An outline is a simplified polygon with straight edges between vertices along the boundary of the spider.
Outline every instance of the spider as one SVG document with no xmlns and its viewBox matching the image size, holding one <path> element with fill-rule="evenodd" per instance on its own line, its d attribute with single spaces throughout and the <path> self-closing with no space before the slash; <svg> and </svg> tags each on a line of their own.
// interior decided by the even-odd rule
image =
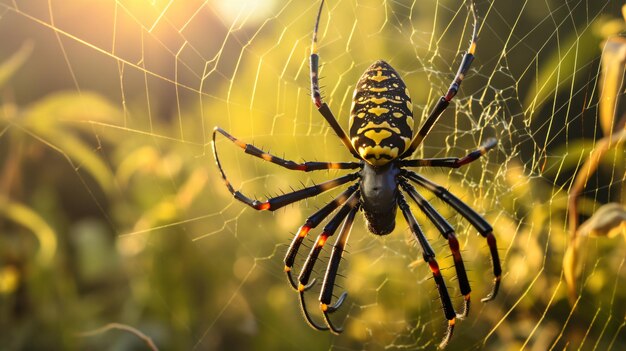
<svg viewBox="0 0 626 351">
<path fill-rule="evenodd" d="M 452 336 L 456 320 L 467 316 L 470 308 L 470 286 L 454 229 L 417 190 L 411 182 L 432 193 L 463 216 L 487 240 L 492 260 L 494 280 L 492 291 L 481 301 L 486 302 L 495 299 L 500 285 L 501 267 L 492 227 L 484 218 L 447 190 L 408 168 L 413 167 L 442 167 L 457 168 L 475 161 L 496 145 L 496 139 L 490 138 L 475 150 L 462 157 L 408 159 L 419 146 L 456 94 L 473 60 L 476 47 L 478 24 L 474 0 L 470 0 L 470 9 L 474 22 L 471 43 L 446 94 L 440 98 L 419 131 L 413 137 L 413 122 L 412 105 L 408 90 L 397 72 L 386 61 L 378 60 L 368 67 L 356 84 L 349 122 L 349 137 L 344 131 L 321 96 L 318 78 L 319 59 L 317 45 L 317 34 L 324 1 L 322 0 L 318 11 L 313 33 L 310 63 L 311 95 L 314 105 L 358 162 L 308 162 L 298 163 L 272 155 L 252 145 L 241 141 L 219 127 L 214 128 L 212 146 L 215 159 L 226 187 L 236 199 L 257 210 L 275 210 L 353 181 L 353 183 L 334 199 L 309 217 L 294 237 L 286 253 L 284 270 L 291 285 L 299 294 L 301 307 L 306 321 L 314 329 L 341 333 L 343 329 L 332 322 L 329 315 L 338 310 L 348 295 L 344 292 L 331 304 L 335 282 L 341 258 L 357 212 L 362 211 L 371 233 L 382 236 L 391 233 L 395 227 L 396 212 L 398 207 L 423 251 L 423 258 L 431 270 L 448 324 L 446 332 L 439 346 L 444 348 Z M 235 190 L 228 180 L 218 158 L 215 140 L 218 132 L 249 154 L 288 169 L 306 172 L 333 169 L 358 169 L 354 173 L 262 201 L 254 200 Z M 463 312 L 456 314 L 433 251 L 410 209 L 403 192 L 409 196 L 448 242 L 452 255 L 461 293 L 464 297 Z M 330 236 L 342 225 L 333 247 L 323 281 L 319 298 L 324 325 L 319 324 L 311 316 L 305 303 L 304 295 L 317 281 L 310 278 L 319 254 Z M 296 281 L 291 273 L 299 249 L 308 233 L 334 213 L 311 248 Z"/>
</svg>

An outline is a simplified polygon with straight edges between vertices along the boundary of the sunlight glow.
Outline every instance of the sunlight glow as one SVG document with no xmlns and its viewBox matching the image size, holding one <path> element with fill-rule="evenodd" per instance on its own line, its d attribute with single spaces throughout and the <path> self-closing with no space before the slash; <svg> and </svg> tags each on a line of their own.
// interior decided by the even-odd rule
<svg viewBox="0 0 626 351">
<path fill-rule="evenodd" d="M 273 8 L 274 8 L 275 0 L 231 0 L 227 1 L 219 0 L 215 0 L 214 3 L 215 8 L 227 22 L 235 22 L 246 23 L 257 22 L 267 18 L 270 14 Z"/>
</svg>

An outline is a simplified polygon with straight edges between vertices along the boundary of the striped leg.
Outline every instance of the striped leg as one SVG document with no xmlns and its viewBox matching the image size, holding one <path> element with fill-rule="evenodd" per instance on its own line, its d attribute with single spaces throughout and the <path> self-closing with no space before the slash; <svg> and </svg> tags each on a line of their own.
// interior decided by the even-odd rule
<svg viewBox="0 0 626 351">
<path fill-rule="evenodd" d="M 358 205 L 352 209 L 345 220 L 340 233 L 335 242 L 325 275 L 320 294 L 320 306 L 323 313 L 327 325 L 333 333 L 338 334 L 342 332 L 344 328 L 339 328 L 334 326 L 329 317 L 329 315 L 339 309 L 347 296 L 347 292 L 343 292 L 334 304 L 330 306 L 333 291 L 340 261 L 351 230 L 354 219 L 359 208 Z"/>
<path fill-rule="evenodd" d="M 284 270 L 292 287 L 296 290 L 298 289 L 298 285 L 293 278 L 291 272 L 299 249 L 304 239 L 310 230 L 316 227 L 336 209 L 345 203 L 350 196 L 357 190 L 358 185 L 354 185 L 349 187 L 341 194 L 322 208 L 306 219 L 305 224 L 300 227 L 297 235 L 295 235 L 287 251 L 284 261 L 285 265 Z M 314 279 L 310 284 L 311 286 L 314 282 Z"/>
<path fill-rule="evenodd" d="M 328 327 L 319 325 L 313 321 L 306 307 L 304 296 L 304 293 L 314 285 L 309 283 L 309 280 L 318 257 L 328 238 L 333 235 L 340 224 L 346 218 L 353 208 L 357 207 L 359 202 L 359 193 L 358 191 L 352 194 L 348 200 L 326 225 L 321 233 L 318 237 L 309 254 L 306 259 L 301 272 L 298 278 L 299 284 L 297 289 L 299 293 L 302 310 L 306 320 L 311 327 L 318 330 L 328 330 Z"/>
<path fill-rule="evenodd" d="M 415 218 L 411 212 L 409 206 L 405 200 L 403 195 L 399 192 L 398 197 L 398 204 L 412 232 L 421 246 L 423 253 L 423 259 L 427 262 L 432 273 L 437 287 L 443 310 L 445 317 L 448 321 L 448 325 L 446 333 L 443 339 L 439 345 L 439 348 L 444 348 L 452 337 L 456 320 L 456 313 L 452 304 L 449 294 L 447 290 L 437 262 L 435 258 L 435 253 L 421 230 Z"/>
<path fill-rule="evenodd" d="M 219 160 L 215 143 L 215 136 L 218 131 L 240 146 L 248 153 L 288 168 L 285 164 L 291 164 L 292 161 L 286 161 L 268 154 L 262 153 L 257 155 L 254 150 L 260 150 L 248 144 L 244 144 L 239 141 L 226 132 L 219 128 L 215 128 L 213 136 L 213 146 L 214 156 L 224 182 L 226 186 L 233 196 L 238 200 L 257 210 L 266 210 L 273 211 L 285 206 L 307 198 L 315 196 L 321 193 L 356 179 L 359 177 L 358 172 L 350 174 L 319 184 L 281 195 L 262 202 L 257 200 L 253 200 L 239 191 L 235 191 L 233 187 L 228 180 Z M 326 168 L 317 168 L 313 167 L 309 170 L 318 169 L 328 169 L 334 167 L 325 167 L 331 165 L 342 165 L 333 163 L 322 163 L 315 162 L 307 164 L 318 164 Z M 358 167 L 359 163 L 346 163 L 346 168 Z M 263 155 L 268 155 L 267 158 Z"/>
<path fill-rule="evenodd" d="M 215 139 L 218 132 L 223 135 L 238 146 L 243 149 L 245 153 L 275 164 L 288 169 L 307 172 L 319 170 L 336 169 L 355 169 L 361 166 L 359 162 L 311 162 L 297 163 L 293 161 L 283 159 L 265 152 L 262 150 L 250 144 L 244 143 L 219 127 L 215 127 L 213 134 L 213 151 L 219 167 L 221 171 L 221 167 L 217 154 Z"/>
<path fill-rule="evenodd" d="M 317 36 L 322 9 L 324 4 L 324 0 L 322 0 L 318 12 L 313 33 L 311 50 L 310 61 L 311 93 L 312 99 L 318 110 L 329 124 L 336 134 L 352 154 L 352 155 L 359 159 L 361 158 L 354 148 L 345 132 L 337 121 L 329 107 L 323 100 L 321 95 L 319 83 L 319 58 L 317 44 Z"/>
<path fill-rule="evenodd" d="M 474 55 L 478 38 L 478 20 L 477 18 L 474 0 L 471 0 L 470 5 L 471 11 L 474 21 L 474 27 L 471 42 L 467 52 L 464 55 L 457 73 L 450 86 L 446 94 L 441 97 L 418 132 L 405 152 L 399 157 L 402 159 L 410 156 L 422 142 L 443 112 L 448 106 L 453 97 L 456 95 L 465 76 L 469 70 L 472 62 L 474 59 Z"/>
<path fill-rule="evenodd" d="M 498 144 L 496 138 L 490 138 L 478 148 L 465 156 L 461 158 L 453 157 L 455 158 L 441 158 L 419 159 L 405 160 L 399 162 L 402 167 L 437 167 L 458 168 L 468 164 L 478 159 Z"/>
<path fill-rule="evenodd" d="M 404 170 L 402 175 L 430 191 L 453 208 L 460 214 L 478 231 L 480 235 L 486 238 L 490 251 L 492 261 L 494 278 L 494 284 L 491 292 L 484 298 L 480 301 L 485 302 L 493 300 L 496 296 L 498 292 L 502 273 L 498 250 L 495 237 L 491 225 L 486 220 L 467 205 L 443 187 L 423 177 L 415 172 Z"/>
<path fill-rule="evenodd" d="M 415 188 L 403 179 L 400 179 L 400 185 L 418 205 L 423 212 L 435 226 L 444 238 L 448 240 L 448 244 L 452 253 L 453 259 L 461 293 L 464 297 L 464 308 L 462 313 L 456 317 L 463 318 L 469 314 L 470 306 L 470 297 L 471 289 L 460 251 L 460 247 L 453 228 L 430 204 L 423 196 L 419 194 Z"/>
<path fill-rule="evenodd" d="M 359 173 L 352 173 L 329 181 L 288 193 L 262 201 L 254 200 L 251 199 L 239 191 L 236 192 L 222 171 L 222 173 L 224 182 L 229 190 L 237 200 L 238 200 L 257 210 L 265 210 L 274 211 L 285 206 L 319 194 L 326 191 L 356 179 L 359 177 Z"/>
</svg>

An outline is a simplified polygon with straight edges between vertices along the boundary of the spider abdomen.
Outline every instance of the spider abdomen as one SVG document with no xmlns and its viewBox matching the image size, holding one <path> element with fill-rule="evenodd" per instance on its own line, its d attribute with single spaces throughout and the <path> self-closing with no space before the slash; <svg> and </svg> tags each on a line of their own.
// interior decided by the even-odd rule
<svg viewBox="0 0 626 351">
<path fill-rule="evenodd" d="M 360 188 L 361 190 L 361 200 L 363 212 L 368 224 L 369 231 L 377 235 L 385 235 L 391 233 L 395 227 L 395 217 L 397 206 L 397 198 L 398 194 L 397 177 L 400 172 L 399 168 L 393 163 L 389 163 L 384 166 L 378 167 L 374 167 L 368 164 L 364 164 L 361 174 Z"/>
<path fill-rule="evenodd" d="M 412 103 L 406 85 L 395 70 L 386 61 L 378 60 L 368 67 L 359 80 L 355 88 L 349 123 L 350 141 L 359 154 L 365 161 L 374 166 L 381 166 L 398 157 L 407 149 L 412 139 L 413 127 Z"/>
</svg>

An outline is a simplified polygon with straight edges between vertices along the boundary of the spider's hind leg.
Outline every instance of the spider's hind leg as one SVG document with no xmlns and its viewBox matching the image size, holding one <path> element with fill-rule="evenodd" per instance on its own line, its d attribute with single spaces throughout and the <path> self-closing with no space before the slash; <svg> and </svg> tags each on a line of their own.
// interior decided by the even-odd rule
<svg viewBox="0 0 626 351">
<path fill-rule="evenodd" d="M 478 232 L 481 236 L 485 238 L 489 247 L 493 267 L 494 283 L 491 292 L 484 298 L 480 300 L 486 302 L 493 300 L 496 296 L 499 290 L 502 272 L 500 260 L 495 237 L 493 234 L 493 229 L 489 223 L 479 214 L 453 194 L 443 187 L 435 183 L 412 171 L 404 170 L 402 174 L 405 177 L 425 188 L 433 193 L 443 201 L 449 205 L 465 218 Z"/>
<path fill-rule="evenodd" d="M 443 348 L 448 344 L 453 334 L 457 316 L 448 292 L 433 250 L 419 226 L 414 216 L 411 212 L 408 204 L 401 193 L 398 193 L 398 204 L 411 230 L 421 247 L 423 252 L 423 258 L 428 264 L 436 284 L 445 317 L 448 322 L 446 333 L 438 347 Z"/>
<path fill-rule="evenodd" d="M 359 208 L 358 205 L 351 209 L 351 210 L 343 224 L 341 231 L 334 244 L 322 286 L 319 299 L 321 309 L 324 315 L 325 321 L 327 325 L 333 333 L 338 334 L 342 332 L 343 328 L 335 326 L 330 319 L 329 315 L 339 309 L 347 297 L 347 292 L 343 292 L 334 304 L 330 305 L 332 297 L 339 265 L 346 244 L 357 212 Z"/>
<path fill-rule="evenodd" d="M 460 250 L 459 243 L 456 237 L 454 229 L 440 213 L 436 211 L 424 197 L 418 193 L 416 189 L 404 179 L 400 177 L 400 185 L 418 205 L 422 211 L 436 227 L 443 237 L 447 240 L 454 262 L 456 274 L 459 284 L 460 291 L 464 298 L 463 312 L 457 315 L 457 318 L 464 318 L 469 314 L 471 301 L 470 297 L 471 289 L 469 281 Z"/>
<path fill-rule="evenodd" d="M 358 189 L 358 184 L 356 184 L 351 186 L 338 196 L 312 215 L 307 218 L 304 225 L 301 226 L 298 232 L 294 237 L 286 253 L 284 261 L 285 265 L 284 270 L 292 287 L 296 290 L 298 290 L 298 284 L 293 277 L 291 272 L 299 249 L 304 239 L 310 230 L 315 228 L 335 210 L 346 202 L 351 195 Z M 313 280 L 310 284 L 314 284 Z"/>
<path fill-rule="evenodd" d="M 329 237 L 333 235 L 339 226 L 349 214 L 354 218 L 354 208 L 358 207 L 359 203 L 359 192 L 355 191 L 337 213 L 331 219 L 325 226 L 322 232 L 317 238 L 310 252 L 305 261 L 298 278 L 298 283 L 297 290 L 299 293 L 302 310 L 306 320 L 311 327 L 318 330 L 328 330 L 329 327 L 319 325 L 313 321 L 309 312 L 306 307 L 304 293 L 312 286 L 313 281 L 309 282 L 315 264 L 323 247 Z M 328 323 L 328 319 L 326 316 L 327 322 L 334 332 L 340 333 L 340 330 Z M 338 307 L 344 299 L 342 299 L 333 307 Z M 325 316 L 327 311 L 324 311 L 323 304 L 322 307 Z M 325 277 L 325 282 L 328 280 Z M 323 288 L 322 293 L 325 292 Z"/>
</svg>

